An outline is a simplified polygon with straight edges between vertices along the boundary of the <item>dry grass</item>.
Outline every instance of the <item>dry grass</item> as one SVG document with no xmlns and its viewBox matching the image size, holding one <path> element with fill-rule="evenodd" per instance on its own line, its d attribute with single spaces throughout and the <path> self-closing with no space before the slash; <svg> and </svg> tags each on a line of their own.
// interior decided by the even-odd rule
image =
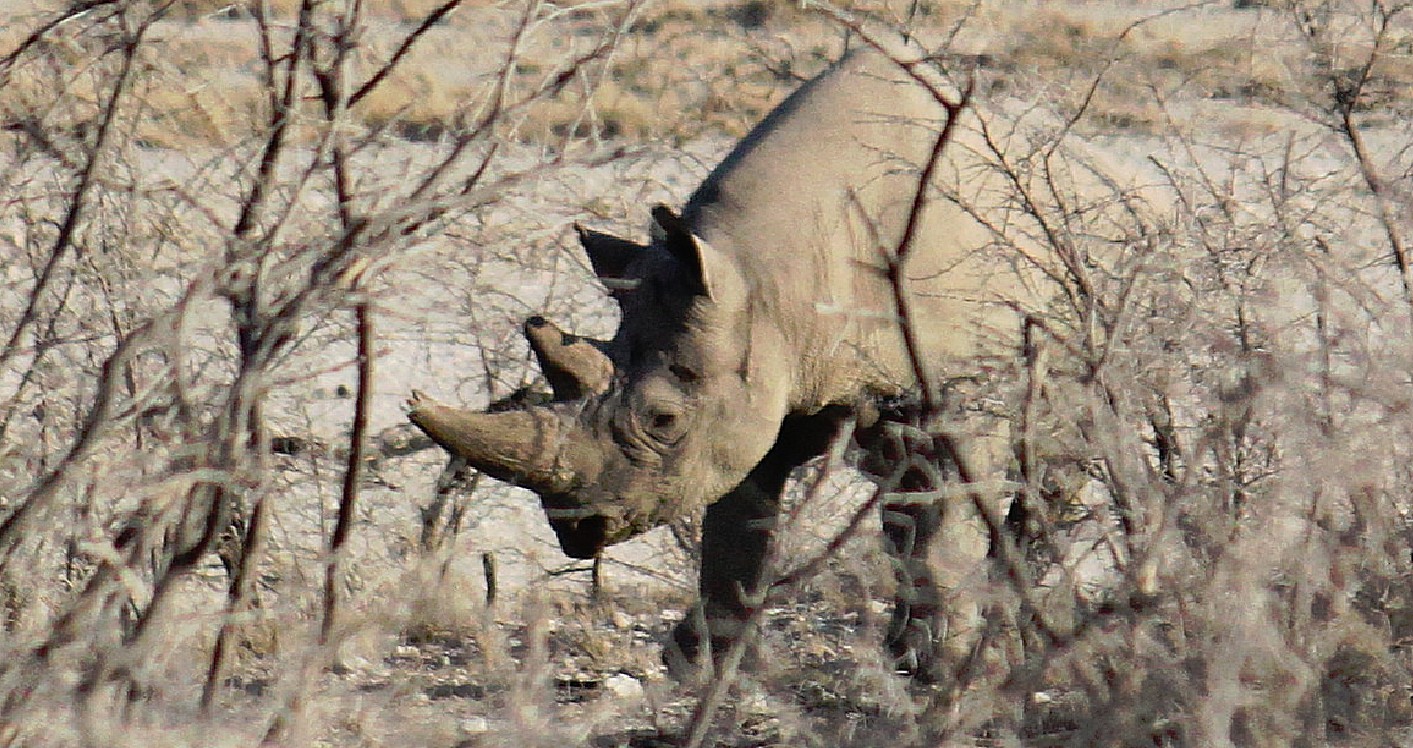
<svg viewBox="0 0 1413 748">
<path fill-rule="evenodd" d="M 171 14 L 182 21 L 191 22 L 210 20 L 235 20 L 252 17 L 255 3 L 262 0 L 177 0 L 172 7 Z M 446 0 L 375 0 L 364 4 L 363 13 L 371 20 L 411 23 L 418 22 L 443 4 Z M 291 19 L 297 16 L 302 0 L 263 0 L 268 13 L 274 18 Z M 471 0 L 464 5 L 469 8 L 482 8 L 495 5 L 497 0 Z"/>
<path fill-rule="evenodd" d="M 719 134 L 739 136 L 789 88 L 776 73 L 803 80 L 839 51 L 843 37 L 820 17 L 800 12 L 796 3 L 661 3 L 649 5 L 633 17 L 629 31 L 606 64 L 558 84 L 557 93 L 522 109 L 513 120 L 509 137 L 548 144 L 570 136 L 642 141 Z M 1144 22 L 1142 12 L 1101 14 L 1059 4 L 1031 13 L 975 15 L 954 48 L 984 59 L 1001 86 L 1039 71 L 1066 70 L 1077 84 L 1103 72 L 1109 81 L 1088 100 L 1087 123 L 1097 130 L 1156 131 L 1164 115 L 1152 104 L 1154 87 L 1236 102 L 1288 102 L 1291 60 L 1252 53 L 1256 48 L 1289 40 L 1264 37 L 1249 17 L 1231 14 L 1220 23 L 1227 32 L 1192 36 L 1189 23 L 1162 17 Z M 231 3 L 182 3 L 190 21 L 161 23 L 148 48 L 145 106 L 151 108 L 141 138 L 157 146 L 233 145 L 251 137 L 264 94 L 258 77 L 257 36 L 248 19 L 223 20 L 218 11 Z M 497 48 L 516 21 L 514 5 L 469 2 L 428 35 L 390 82 L 352 111 L 352 123 L 420 139 L 434 139 L 462 125 L 489 104 L 505 49 Z M 548 14 L 526 33 L 508 91 L 530 92 L 557 78 L 567 57 L 585 53 L 608 12 L 593 3 Z M 353 69 L 368 74 L 390 56 L 402 32 L 436 3 L 371 4 Z M 91 108 L 73 116 L 90 118 L 95 94 L 80 81 L 57 81 L 38 64 L 17 69 L 0 102 L 15 111 L 29 111 L 37 98 L 61 85 Z M 912 19 L 926 39 L 966 17 L 968 4 L 921 4 Z M 1373 74 L 1382 93 L 1408 83 L 1403 53 L 1383 56 Z M 80 38 L 53 45 L 52 59 L 75 70 L 73 56 L 93 50 Z M 867 9 L 881 17 L 906 18 L 911 3 Z M 288 18 L 298 3 L 272 3 L 273 12 Z M 1361 50 L 1355 44 L 1340 51 L 1357 60 Z M 789 69 L 763 61 L 793 60 Z M 1395 38 L 1389 46 L 1397 50 L 1407 43 Z"/>
</svg>

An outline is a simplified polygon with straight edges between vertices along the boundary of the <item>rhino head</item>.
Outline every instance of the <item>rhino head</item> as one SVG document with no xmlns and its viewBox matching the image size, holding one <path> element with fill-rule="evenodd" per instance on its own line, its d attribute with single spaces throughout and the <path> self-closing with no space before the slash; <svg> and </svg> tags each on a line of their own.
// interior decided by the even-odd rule
<svg viewBox="0 0 1413 748">
<path fill-rule="evenodd" d="M 581 228 L 578 233 L 596 272 L 620 303 L 623 319 L 613 340 L 599 344 L 567 336 L 539 317 L 526 322 L 526 334 L 555 393 L 553 402 L 512 411 L 479 413 L 446 407 L 416 392 L 409 402 L 411 420 L 444 448 L 488 475 L 537 492 L 564 553 L 577 558 L 592 558 L 603 549 L 716 500 L 737 485 L 772 447 L 785 414 L 790 374 L 777 325 L 762 324 L 743 274 L 730 257 L 717 251 L 668 208 L 654 208 L 654 239 L 647 246 Z"/>
</svg>

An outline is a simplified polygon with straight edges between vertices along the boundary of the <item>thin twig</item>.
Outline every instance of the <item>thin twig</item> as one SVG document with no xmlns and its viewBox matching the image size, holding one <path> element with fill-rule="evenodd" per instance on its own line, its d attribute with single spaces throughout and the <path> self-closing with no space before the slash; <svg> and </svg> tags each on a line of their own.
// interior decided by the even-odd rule
<svg viewBox="0 0 1413 748">
<path fill-rule="evenodd" d="M 372 316 L 369 303 L 365 300 L 354 306 L 358 336 L 358 379 L 356 387 L 354 419 L 336 525 L 328 549 L 324 590 L 324 612 L 319 641 L 322 646 L 331 643 L 339 604 L 339 586 L 341 582 L 345 547 L 350 536 L 357 509 L 357 501 L 372 399 L 375 346 Z"/>
<path fill-rule="evenodd" d="M 92 194 L 98 185 L 100 169 L 106 162 L 105 155 L 110 147 L 120 106 L 126 102 L 129 86 L 132 81 L 137 54 L 156 19 L 154 15 L 145 18 L 130 32 L 122 48 L 121 62 L 97 129 L 94 141 L 88 152 L 89 156 L 81 173 L 45 264 L 30 294 L 26 305 L 0 352 L 0 370 L 6 369 L 11 359 L 20 349 L 19 342 L 25 331 L 36 318 L 39 306 L 46 295 L 57 271 L 70 250 L 75 247 L 77 233 L 87 215 Z"/>
<path fill-rule="evenodd" d="M 407 34 L 387 62 L 349 96 L 348 107 L 354 107 L 366 96 L 376 90 L 401 63 L 416 44 L 427 34 L 430 29 L 438 24 L 447 16 L 458 8 L 464 0 L 447 0 L 425 17 L 414 30 Z"/>
</svg>

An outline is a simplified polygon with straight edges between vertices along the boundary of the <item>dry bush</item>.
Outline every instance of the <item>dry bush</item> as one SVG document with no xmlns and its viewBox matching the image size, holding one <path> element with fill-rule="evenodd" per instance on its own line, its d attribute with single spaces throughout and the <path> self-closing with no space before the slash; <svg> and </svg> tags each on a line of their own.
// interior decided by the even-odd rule
<svg viewBox="0 0 1413 748">
<path fill-rule="evenodd" d="M 1057 261 L 1037 260 L 1067 289 L 1035 334 L 1038 355 L 1019 373 L 1033 393 L 1017 418 L 1025 436 L 1016 446 L 1028 532 L 1000 555 L 985 594 L 994 625 L 975 665 L 934 698 L 921 720 L 903 720 L 917 744 L 948 743 L 968 735 L 1072 745 L 1313 745 L 1394 741 L 1408 729 L 1410 685 L 1401 624 L 1409 565 L 1404 478 L 1407 383 L 1402 375 L 1409 321 L 1405 244 L 1410 226 L 1406 208 L 1408 151 L 1386 123 L 1403 105 L 1375 106 L 1386 55 L 1397 56 L 1410 19 L 1407 8 L 1320 8 L 1273 18 L 1261 37 L 1295 41 L 1283 74 L 1295 82 L 1277 113 L 1286 128 L 1276 137 L 1223 142 L 1191 121 L 1183 95 L 1207 93 L 1203 79 L 1148 78 L 1162 137 L 1136 142 L 1144 160 L 1076 159 L 1093 145 L 1128 146 L 1072 128 L 1100 98 L 1032 88 L 1020 110 L 992 110 L 996 168 L 1014 188 L 997 195 L 951 196 L 984 216 L 1009 215 L 994 224 L 998 250 L 1036 257 L 1035 246 L 1054 251 Z M 1054 504 L 1085 485 L 1102 500 L 1086 503 L 1100 532 L 1088 541 L 1118 575 L 1096 590 L 1066 555 L 1073 540 Z M 1099 66 L 1094 91 L 1125 69 Z M 1038 570 L 1016 565 L 1028 546 Z"/>
<path fill-rule="evenodd" d="M 1383 745 L 1405 743 L 1410 725 L 1409 351 L 1413 149 L 1407 143 L 1410 14 L 1404 7 L 1305 2 L 1163 13 L 1087 4 L 878 3 L 853 8 L 871 19 L 907 24 L 955 64 L 976 66 L 978 99 L 994 103 L 998 132 L 1022 123 L 992 166 L 1011 179 L 993 252 L 1048 246 L 1070 261 L 1051 268 L 1067 292 L 1032 355 L 1017 360 L 1016 512 L 975 591 L 989 622 L 972 663 L 936 689 L 898 679 L 878 651 L 891 577 L 869 529 L 846 526 L 862 499 L 850 477 L 820 468 L 802 478 L 779 571 L 820 562 L 765 606 L 763 660 L 740 678 L 683 686 L 659 679 L 657 644 L 689 602 L 686 563 L 655 549 L 610 558 L 603 601 L 588 600 L 587 570 L 564 566 L 533 501 L 486 482 L 449 483 L 433 513 L 439 458 L 399 431 L 399 402 L 412 383 L 478 406 L 534 383 L 518 322 L 538 311 L 588 335 L 610 332 L 613 313 L 566 244 L 572 219 L 634 235 L 645 203 L 684 196 L 723 146 L 844 45 L 846 29 L 793 3 L 472 3 L 422 34 L 381 84 L 349 102 L 440 3 L 369 3 L 357 33 L 340 27 L 345 3 L 321 3 L 295 46 L 297 3 L 273 2 L 267 28 L 242 3 L 180 2 L 159 20 L 151 3 L 117 0 L 81 13 L 28 5 L 4 28 L 0 74 L 0 584 L 0 740 L 16 746 L 283 742 L 655 745 L 702 725 L 718 744 Z M 501 558 L 505 587 L 538 591 L 486 606 L 481 551 Z"/>
<path fill-rule="evenodd" d="M 340 57 L 341 12 L 324 5 L 302 29 L 252 20 L 239 27 L 249 43 L 204 46 L 178 34 L 145 3 L 121 2 L 54 17 L 4 60 L 6 91 L 4 257 L 3 445 L 3 573 L 8 631 L 3 692 L 7 743 L 84 742 L 131 731 L 129 701 L 144 701 L 142 725 L 183 730 L 180 714 L 241 708 L 241 694 L 226 685 L 264 682 L 258 716 L 231 740 L 292 735 L 327 718 L 320 706 L 302 713 L 299 694 L 344 645 L 361 651 L 429 614 L 365 606 L 416 549 L 413 501 L 403 489 L 404 472 L 428 498 L 434 466 L 393 459 L 407 451 L 396 432 L 402 376 L 412 367 L 471 401 L 498 396 L 523 383 L 526 353 L 513 328 L 527 309 L 545 309 L 586 327 L 606 311 L 558 248 L 568 223 L 535 199 L 585 178 L 494 140 L 509 114 L 532 107 L 550 92 L 530 86 L 478 92 L 441 145 L 413 149 L 382 131 L 349 128 L 347 108 L 363 90 L 376 91 L 378 64 L 355 66 Z M 192 80 L 162 52 L 174 50 L 220 66 L 251 46 L 269 51 L 245 59 L 247 78 L 264 82 L 205 133 L 192 124 L 212 117 L 183 98 Z M 521 516 L 536 507 L 483 494 L 459 522 L 469 538 L 498 512 Z M 52 735 L 42 726 L 66 702 L 90 715 L 84 724 Z M 522 555 L 553 568 L 558 555 L 542 536 L 523 538 Z M 486 62 L 488 79 L 513 75 L 513 56 Z M 374 537 L 353 530 L 369 520 L 390 528 Z M 539 284 L 506 281 L 539 267 Z M 485 392 L 487 370 L 509 378 Z M 533 8 L 521 7 L 522 26 L 538 20 Z M 448 360 L 425 344 L 463 351 Z"/>
</svg>

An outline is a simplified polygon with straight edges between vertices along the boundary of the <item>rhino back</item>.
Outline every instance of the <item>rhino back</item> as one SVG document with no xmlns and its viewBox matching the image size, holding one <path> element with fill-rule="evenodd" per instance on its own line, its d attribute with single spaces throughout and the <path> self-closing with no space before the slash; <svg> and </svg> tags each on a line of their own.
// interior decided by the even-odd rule
<svg viewBox="0 0 1413 748">
<path fill-rule="evenodd" d="M 754 259 L 780 260 L 779 254 L 802 252 L 801 238 L 817 239 L 840 220 L 838 210 L 852 194 L 864 201 L 861 207 L 872 215 L 885 206 L 911 197 L 912 171 L 923 161 L 946 114 L 922 88 L 904 77 L 897 65 L 873 51 L 856 51 L 795 91 L 744 137 L 692 194 L 682 216 L 696 233 L 714 244 L 727 241 L 744 264 Z M 823 260 L 838 254 L 844 246 L 834 241 L 810 248 Z"/>
<path fill-rule="evenodd" d="M 894 393 L 915 385 L 892 291 L 885 277 L 886 257 L 901 241 L 920 175 L 947 114 L 928 91 L 881 54 L 867 51 L 854 53 L 794 93 L 742 140 L 690 198 L 683 214 L 693 232 L 734 259 L 750 286 L 759 317 L 783 331 L 794 379 L 791 408 L 798 412 L 856 399 L 861 391 Z M 1007 306 L 994 301 L 1018 284 L 978 253 L 988 242 L 986 232 L 963 211 L 945 201 L 931 201 L 905 272 L 910 324 L 917 325 L 925 359 L 943 376 L 972 361 L 997 330 L 1019 327 Z M 954 184 L 966 182 L 975 149 L 949 145 L 938 175 Z"/>
</svg>

